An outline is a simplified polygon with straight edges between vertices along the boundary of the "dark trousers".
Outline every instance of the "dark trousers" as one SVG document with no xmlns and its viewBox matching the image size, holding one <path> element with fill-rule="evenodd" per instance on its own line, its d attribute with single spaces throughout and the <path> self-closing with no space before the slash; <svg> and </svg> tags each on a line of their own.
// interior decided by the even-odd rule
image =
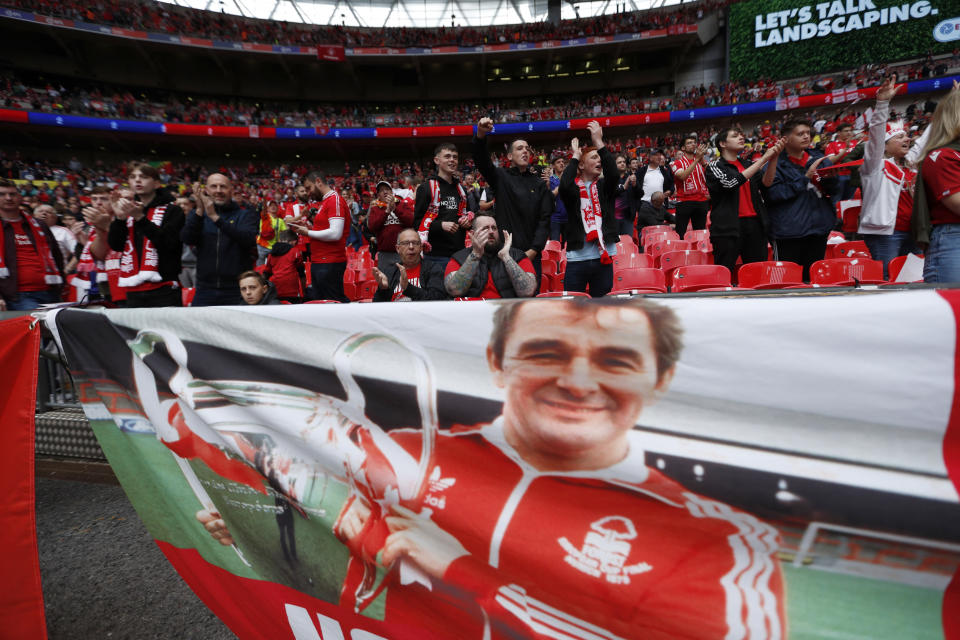
<svg viewBox="0 0 960 640">
<path fill-rule="evenodd" d="M 311 263 L 311 276 L 314 299 L 321 300 L 336 300 L 343 303 L 349 302 L 349 299 L 344 295 L 343 280 L 346 268 L 346 262 L 330 263 Z"/>
<path fill-rule="evenodd" d="M 767 240 L 760 220 L 758 216 L 739 218 L 740 235 L 736 237 L 711 237 L 710 241 L 713 247 L 714 263 L 725 266 L 733 273 L 738 258 L 742 258 L 742 263 L 746 264 L 754 262 L 765 261 L 768 255 L 767 248 Z"/>
<path fill-rule="evenodd" d="M 613 284 L 613 269 L 612 264 L 603 264 L 599 258 L 583 261 L 567 262 L 564 278 L 564 290 L 571 291 L 586 292 L 589 284 L 589 292 L 592 298 L 601 298 L 611 291 Z"/>
<path fill-rule="evenodd" d="M 166 287 L 162 287 L 153 290 L 137 292 L 128 291 L 126 294 L 126 306 L 132 308 L 182 307 L 182 294 L 180 288 Z"/>
<path fill-rule="evenodd" d="M 809 270 L 812 263 L 824 259 L 828 235 L 817 235 L 797 238 L 779 239 L 774 241 L 775 260 L 794 262 L 803 266 L 803 281 L 808 282 L 810 278 Z"/>
<path fill-rule="evenodd" d="M 239 288 L 239 284 L 235 284 L 230 287 L 224 287 L 220 288 L 204 286 L 202 283 L 198 283 L 191 307 L 220 306 L 235 306 L 244 304 Z"/>
<path fill-rule="evenodd" d="M 676 207 L 676 231 L 682 239 L 687 230 L 688 223 L 692 221 L 692 228 L 695 230 L 701 230 L 706 229 L 707 215 L 710 209 L 708 201 L 699 202 L 695 201 L 679 202 Z"/>
</svg>

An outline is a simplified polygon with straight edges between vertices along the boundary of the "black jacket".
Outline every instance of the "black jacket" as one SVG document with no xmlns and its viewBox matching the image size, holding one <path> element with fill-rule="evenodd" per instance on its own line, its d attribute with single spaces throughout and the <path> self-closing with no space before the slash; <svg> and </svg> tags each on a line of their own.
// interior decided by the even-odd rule
<svg viewBox="0 0 960 640">
<path fill-rule="evenodd" d="M 496 196 L 495 217 L 499 231 L 508 231 L 513 235 L 512 246 L 523 251 L 534 249 L 541 253 L 549 236 L 550 219 L 554 206 L 553 197 L 548 185 L 537 172 L 529 168 L 521 173 L 517 168 L 504 169 L 496 167 L 492 164 L 487 146 L 486 138 L 474 138 L 473 142 L 474 160 L 478 169 L 492 188 Z"/>
<path fill-rule="evenodd" d="M 429 300 L 447 300 L 451 297 L 447 293 L 444 286 L 444 268 L 436 262 L 423 260 L 420 266 L 420 287 L 408 283 L 406 287 L 402 294 L 414 301 Z M 383 270 L 389 281 L 389 287 L 385 289 L 378 289 L 373 298 L 374 302 L 384 302 L 391 301 L 394 292 L 400 281 L 400 273 L 395 263 Z"/>
<path fill-rule="evenodd" d="M 458 222 L 458 212 L 461 198 L 456 178 L 451 182 L 447 182 L 435 174 L 431 176 L 419 186 L 416 192 L 414 212 L 414 228 L 418 229 L 430 205 L 431 199 L 430 186 L 429 181 L 437 180 L 439 191 L 439 200 L 437 216 L 431 224 L 427 238 L 430 245 L 430 256 L 449 257 L 464 246 L 466 235 L 466 230 L 462 228 L 452 234 L 443 230 L 442 222 Z"/>
<path fill-rule="evenodd" d="M 675 192 L 676 188 L 674 182 L 674 174 L 666 162 L 659 167 L 664 180 L 662 191 L 666 191 Z M 640 192 L 640 199 L 646 197 L 649 201 L 649 198 L 652 194 L 643 193 L 644 177 L 648 170 L 649 164 L 642 166 L 637 173 L 637 185 Z"/>
<path fill-rule="evenodd" d="M 495 287 L 502 298 L 515 298 L 519 297 L 514 288 L 513 283 L 502 260 L 495 254 L 484 254 L 480 259 L 472 281 L 468 290 L 464 293 L 462 297 L 479 297 L 486 286 L 488 277 L 492 276 Z M 472 248 L 465 248 L 453 255 L 451 259 L 459 265 L 464 263 L 472 251 Z M 518 263 L 526 258 L 524 251 L 511 247 L 510 256 Z"/>
<path fill-rule="evenodd" d="M 2 237 L 4 244 L 5 263 L 8 269 L 9 276 L 0 279 L 0 296 L 6 300 L 10 300 L 17 295 L 17 266 L 16 255 L 17 255 L 15 234 L 12 227 L 6 221 L 2 221 Z M 49 227 L 42 223 L 46 237 L 46 241 L 61 277 L 63 277 L 64 261 L 56 239 Z M 33 245 L 36 246 L 33 226 L 26 221 L 23 221 L 22 227 Z M 49 287 L 49 291 L 60 291 L 62 284 L 56 284 Z"/>
<path fill-rule="evenodd" d="M 730 162 L 721 157 L 708 164 L 704 172 L 705 180 L 710 194 L 711 214 L 711 237 L 739 237 L 740 188 L 747 180 L 739 170 Z M 750 180 L 750 186 L 753 206 L 763 226 L 764 230 L 768 229 L 767 209 L 761 191 L 763 171 L 758 171 Z M 751 161 L 741 161 L 744 170 L 751 166 Z"/>
<path fill-rule="evenodd" d="M 276 289 L 274 283 L 268 281 L 268 289 L 261 300 L 254 306 L 259 306 L 278 305 L 282 304 L 278 298 Z M 247 304 L 245 301 L 243 304 Z"/>
<path fill-rule="evenodd" d="M 237 277 L 243 272 L 253 268 L 256 254 L 256 240 L 259 229 L 259 216 L 252 211 L 242 208 L 233 200 L 222 206 L 215 206 L 220 217 L 215 224 L 209 217 L 192 212 L 187 218 L 181 234 L 182 242 L 195 246 L 197 257 L 197 284 L 205 288 L 236 288 Z"/>
<path fill-rule="evenodd" d="M 154 199 L 148 204 L 150 209 L 166 204 L 166 209 L 160 226 L 153 224 L 145 216 L 133 224 L 134 237 L 133 242 L 137 254 L 141 255 L 144 237 L 148 238 L 156 250 L 158 257 L 158 272 L 164 281 L 178 282 L 181 269 L 182 243 L 180 238 L 184 223 L 184 215 L 181 209 L 173 203 L 175 199 L 164 189 L 160 189 L 155 192 Z M 108 232 L 108 245 L 115 251 L 123 252 L 128 236 L 127 222 L 115 219 L 111 223 Z"/>
<path fill-rule="evenodd" d="M 575 181 L 578 173 L 579 160 L 571 159 L 560 178 L 558 197 L 561 198 L 568 213 L 564 236 L 567 242 L 567 250 L 578 250 L 583 248 L 586 234 L 582 223 L 580 207 L 580 191 Z M 602 217 L 602 234 L 605 245 L 619 241 L 618 225 L 615 217 L 615 201 L 619 180 L 615 157 L 604 147 L 599 152 L 604 176 L 611 176 L 611 180 L 603 177 L 598 180 L 597 185 Z"/>
<path fill-rule="evenodd" d="M 663 205 L 658 209 L 650 202 L 642 201 L 638 209 L 637 216 L 636 225 L 638 229 L 649 226 L 656 226 L 676 223 L 675 216 L 668 211 Z"/>
</svg>

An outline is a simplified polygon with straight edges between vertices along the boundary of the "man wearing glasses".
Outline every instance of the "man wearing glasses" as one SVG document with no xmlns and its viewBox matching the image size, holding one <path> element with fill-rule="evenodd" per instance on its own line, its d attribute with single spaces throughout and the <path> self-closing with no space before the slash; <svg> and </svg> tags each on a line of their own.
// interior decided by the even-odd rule
<svg viewBox="0 0 960 640">
<path fill-rule="evenodd" d="M 378 288 L 373 301 L 443 300 L 449 298 L 444 288 L 444 270 L 438 263 L 422 260 L 422 242 L 416 230 L 408 227 L 399 233 L 396 240 L 396 249 L 399 255 L 399 263 L 385 265 L 383 270 L 374 267 L 374 274 L 378 283 Z"/>
</svg>

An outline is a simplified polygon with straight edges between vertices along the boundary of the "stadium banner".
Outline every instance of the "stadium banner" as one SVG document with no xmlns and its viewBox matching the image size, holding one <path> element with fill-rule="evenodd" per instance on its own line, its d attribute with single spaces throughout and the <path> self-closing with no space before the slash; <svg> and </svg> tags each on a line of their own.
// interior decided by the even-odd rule
<svg viewBox="0 0 960 640">
<path fill-rule="evenodd" d="M 170 135 L 210 137 L 306 139 L 349 139 L 447 137 L 473 134 L 474 126 L 469 124 L 416 127 L 368 127 L 362 128 L 300 127 L 285 128 L 195 124 L 153 122 L 66 115 L 53 113 L 0 109 L 0 122 L 16 122 L 36 125 Z M 733 117 L 857 101 L 875 96 L 878 86 L 858 89 L 836 90 L 831 93 L 799 96 L 725 106 L 612 116 L 598 116 L 565 120 L 501 123 L 494 126 L 494 135 L 522 135 L 527 133 L 554 132 L 582 129 L 592 120 L 598 120 L 603 127 L 621 127 Z M 904 83 L 898 87 L 898 94 L 913 94 L 949 90 L 955 80 L 960 82 L 960 75 Z"/>
<path fill-rule="evenodd" d="M 12 640 L 42 640 L 47 637 L 35 522 L 34 455 L 36 390 L 41 330 L 36 320 L 28 315 L 0 321 L 0 364 L 5 382 L 0 389 L 0 489 L 5 497 L 0 506 L 0 564 L 3 568 L 3 579 L 0 583 L 0 618 L 3 622 L 2 637 Z"/>
<path fill-rule="evenodd" d="M 413 638 L 795 638 L 947 639 L 960 605 L 955 574 L 960 563 L 960 500 L 944 454 L 958 455 L 957 334 L 960 291 L 918 291 L 724 298 L 698 297 L 167 309 L 60 310 L 45 319 L 68 359 L 87 415 L 110 464 L 151 535 L 191 587 L 240 638 L 342 639 Z"/>
<path fill-rule="evenodd" d="M 731 4 L 729 18 L 729 66 L 731 80 L 744 80 L 761 77 L 780 78 L 809 75 L 812 68 L 822 73 L 883 61 L 901 60 L 953 52 L 960 34 L 960 5 L 954 0 L 838 0 L 813 1 L 794 0 L 747 0 Z"/>
</svg>

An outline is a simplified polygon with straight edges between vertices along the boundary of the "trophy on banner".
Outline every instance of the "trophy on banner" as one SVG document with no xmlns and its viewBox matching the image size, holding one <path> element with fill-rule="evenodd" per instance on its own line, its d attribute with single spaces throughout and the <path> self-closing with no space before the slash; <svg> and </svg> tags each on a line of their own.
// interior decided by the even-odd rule
<svg viewBox="0 0 960 640">
<path fill-rule="evenodd" d="M 346 400 L 298 387 L 268 382 L 196 379 L 189 369 L 187 350 L 181 339 L 167 330 L 144 329 L 129 343 L 133 356 L 134 381 L 145 413 L 156 429 L 157 437 L 170 449 L 199 503 L 210 512 L 219 511 L 187 459 L 202 459 L 215 474 L 266 494 L 265 482 L 302 513 L 311 511 L 303 504 L 310 478 L 326 475 L 347 484 L 352 499 L 361 500 L 377 516 L 385 514 L 391 505 L 410 505 L 417 509 L 427 488 L 438 424 L 435 379 L 430 361 L 424 352 L 389 335 L 357 333 L 338 343 L 331 358 L 334 372 L 346 392 Z M 399 345 L 414 368 L 415 388 L 423 435 L 419 460 L 402 448 L 366 415 L 366 398 L 353 373 L 353 357 L 360 351 L 377 345 Z M 345 594 L 359 612 L 374 600 L 387 583 L 385 575 L 378 587 L 375 557 L 388 533 L 382 517 L 371 517 L 366 524 L 359 546 L 349 550 L 363 561 L 363 576 L 355 593 Z M 399 567 L 386 567 L 386 575 L 398 568 L 402 582 L 430 582 L 415 568 L 402 560 Z M 310 461 L 306 464 L 271 465 L 268 471 L 263 460 Z M 158 382 L 162 381 L 174 397 L 162 398 Z M 237 554 L 249 565 L 237 543 L 233 544 Z M 257 446 L 255 442 L 270 442 L 269 451 Z"/>
</svg>

